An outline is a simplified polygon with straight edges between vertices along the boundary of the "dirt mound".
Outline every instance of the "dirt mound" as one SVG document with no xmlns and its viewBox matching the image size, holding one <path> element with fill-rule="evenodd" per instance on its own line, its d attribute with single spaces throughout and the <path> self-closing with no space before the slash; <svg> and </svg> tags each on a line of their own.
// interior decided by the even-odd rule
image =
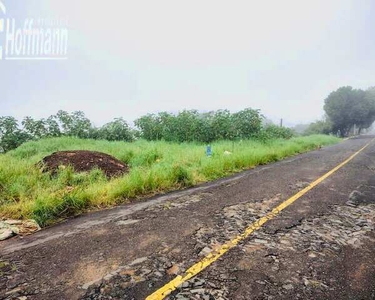
<svg viewBox="0 0 375 300">
<path fill-rule="evenodd" d="M 43 170 L 55 174 L 59 166 L 72 166 L 76 172 L 82 172 L 89 171 L 95 168 L 102 170 L 108 178 L 121 175 L 128 172 L 128 166 L 119 160 L 107 154 L 99 152 L 93 151 L 76 150 L 74 151 L 65 151 L 55 152 L 48 156 L 44 158 L 41 162 L 43 166 Z"/>
</svg>

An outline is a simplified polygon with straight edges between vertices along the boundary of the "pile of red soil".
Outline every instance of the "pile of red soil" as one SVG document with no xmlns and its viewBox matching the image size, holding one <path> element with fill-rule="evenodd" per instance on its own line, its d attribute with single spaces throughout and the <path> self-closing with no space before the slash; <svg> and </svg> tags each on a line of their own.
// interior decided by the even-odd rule
<svg viewBox="0 0 375 300">
<path fill-rule="evenodd" d="M 108 178 L 121 175 L 128 172 L 128 166 L 119 160 L 107 154 L 99 152 L 91 151 L 76 150 L 74 151 L 64 151 L 56 152 L 44 158 L 41 162 L 43 166 L 43 171 L 50 172 L 55 175 L 60 166 L 70 166 L 77 172 L 86 172 L 91 170 L 97 168 L 101 170 L 105 173 Z"/>
</svg>

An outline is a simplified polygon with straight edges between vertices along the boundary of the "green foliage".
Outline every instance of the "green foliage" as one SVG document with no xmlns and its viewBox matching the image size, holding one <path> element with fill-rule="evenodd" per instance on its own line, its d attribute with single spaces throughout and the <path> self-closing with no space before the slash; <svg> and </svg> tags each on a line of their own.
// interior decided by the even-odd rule
<svg viewBox="0 0 375 300">
<path fill-rule="evenodd" d="M 295 132 L 307 134 L 321 133 L 326 134 L 334 133 L 343 136 L 347 136 L 355 126 L 361 134 L 361 130 L 369 128 L 375 122 L 375 86 L 365 91 L 347 86 L 332 92 L 325 100 L 324 109 L 326 113 L 326 120 L 318 121 L 308 125 L 307 129 L 302 125 L 295 127 L 295 131 L 288 128 L 283 128 L 270 124 L 261 114 L 259 110 L 249 108 L 233 113 L 228 110 L 223 110 L 201 113 L 196 110 L 183 110 L 176 114 L 161 112 L 157 114 L 148 114 L 137 119 L 134 123 L 138 130 L 132 129 L 123 118 L 117 118 L 99 128 L 95 128 L 82 111 L 76 111 L 71 113 L 60 110 L 57 114 L 45 119 L 36 120 L 27 116 L 22 122 L 23 128 L 19 128 L 17 120 L 11 117 L 0 117 L 0 152 L 5 152 L 16 148 L 24 142 L 49 137 L 70 136 L 82 138 L 100 139 L 111 141 L 132 141 L 142 138 L 149 141 L 188 142 L 196 142 L 209 143 L 222 140 L 242 140 L 255 138 L 264 141 L 268 139 L 279 138 L 288 139 L 292 137 Z"/>
<path fill-rule="evenodd" d="M 175 165 L 172 170 L 172 176 L 176 184 L 182 185 L 180 186 L 182 187 L 186 187 L 192 185 L 193 181 L 193 179 L 191 173 L 185 168 L 179 165 Z"/>
<path fill-rule="evenodd" d="M 269 124 L 265 126 L 263 130 L 260 134 L 260 138 L 264 140 L 271 139 L 288 139 L 292 138 L 295 134 L 293 130 L 289 128 L 285 127 L 281 127 L 273 124 Z"/>
<path fill-rule="evenodd" d="M 60 198 L 54 198 L 46 196 L 39 198 L 35 201 L 35 205 L 31 217 L 41 226 L 45 226 L 49 224 L 51 220 L 57 220 L 61 219 L 65 217 L 72 216 L 81 212 L 86 208 L 87 208 L 88 202 L 86 202 L 84 198 L 78 197 L 74 193 L 70 194 L 65 194 Z"/>
<path fill-rule="evenodd" d="M 17 147 L 29 139 L 29 135 L 18 128 L 18 124 L 16 119 L 12 117 L 0 117 L 0 152 L 6 152 Z"/>
<path fill-rule="evenodd" d="M 324 109 L 332 124 L 332 129 L 334 133 L 338 132 L 342 136 L 348 136 L 351 129 L 356 125 L 359 130 L 370 127 L 375 120 L 375 98 L 374 89 L 370 89 L 366 92 L 359 89 L 354 89 L 349 86 L 342 87 L 330 94 L 325 100 Z"/>
<path fill-rule="evenodd" d="M 233 122 L 233 118 L 229 110 L 219 110 L 212 113 L 210 122 L 212 130 L 212 134 L 213 140 L 230 140 L 234 138 L 235 136 Z"/>
<path fill-rule="evenodd" d="M 232 119 L 233 129 L 232 127 L 233 137 L 235 138 L 248 139 L 246 138 L 256 137 L 260 133 L 263 117 L 259 112 L 261 111 L 248 108 L 248 109 L 243 110 L 233 114 Z"/>
<path fill-rule="evenodd" d="M 162 140 L 176 142 L 200 142 L 209 143 L 216 140 L 229 139 L 246 139 L 256 137 L 261 131 L 263 117 L 258 110 L 248 109 L 232 114 L 227 110 L 220 110 L 215 112 L 201 113 L 195 110 L 184 110 L 175 115 L 164 112 L 157 114 L 150 114 L 142 117 L 136 120 L 135 124 L 141 132 L 141 137 L 147 140 Z"/>
<path fill-rule="evenodd" d="M 33 138 L 38 139 L 45 137 L 48 135 L 47 125 L 45 121 L 43 119 L 39 120 L 35 120 L 30 117 L 26 117 L 22 122 L 22 124 L 26 133 Z"/>
<path fill-rule="evenodd" d="M 371 126 L 375 120 L 375 87 L 371 87 L 365 92 L 364 103 L 362 106 L 362 114 L 366 117 L 359 124 L 360 127 L 366 129 L 370 127 L 372 127 Z"/>
<path fill-rule="evenodd" d="M 49 116 L 45 122 L 47 129 L 47 136 L 50 137 L 58 137 L 62 135 L 62 133 L 58 122 L 57 121 L 55 116 Z"/>
<path fill-rule="evenodd" d="M 98 130 L 97 137 L 95 138 L 102 139 L 112 141 L 132 141 L 134 138 L 131 129 L 127 123 L 123 118 L 116 118 L 115 120 L 106 124 Z"/>
<path fill-rule="evenodd" d="M 58 120 L 59 123 L 62 128 L 62 130 L 65 135 L 77 137 L 82 138 L 88 138 L 89 136 L 90 130 L 92 127 L 91 121 L 85 117 L 85 114 L 81 111 L 76 111 L 72 113 L 69 113 L 65 111 L 60 110 L 54 118 Z"/>
<path fill-rule="evenodd" d="M 44 119 L 37 120 L 26 116 L 22 122 L 23 128 L 19 128 L 16 119 L 9 117 L 3 117 L 0 126 L 0 151 L 5 152 L 16 148 L 25 141 L 64 136 L 70 136 L 88 139 L 115 141 L 125 141 L 129 142 L 139 139 L 144 139 L 150 141 L 163 141 L 183 143 L 187 142 L 212 143 L 213 141 L 228 140 L 237 141 L 235 140 L 258 139 L 289 138 L 293 136 L 293 131 L 287 128 L 281 128 L 271 124 L 265 125 L 264 118 L 258 110 L 248 108 L 232 114 L 229 110 L 221 110 L 201 113 L 196 110 L 183 110 L 176 114 L 161 112 L 157 114 L 149 114 L 141 117 L 134 122 L 138 130 L 131 128 L 123 118 L 117 118 L 99 128 L 93 127 L 91 121 L 85 117 L 84 112 L 78 111 L 70 113 L 60 110 L 57 114 Z"/>
<path fill-rule="evenodd" d="M 160 115 L 149 114 L 144 116 L 143 116 L 138 119 L 134 122 L 137 127 L 142 131 L 142 137 L 147 140 L 151 141 L 152 140 L 159 140 L 162 138 L 162 134 L 163 130 L 161 123 L 161 119 Z"/>
<path fill-rule="evenodd" d="M 147 147 L 150 148 L 146 150 L 136 157 L 131 160 L 131 165 L 134 166 L 143 166 L 148 167 L 150 166 L 161 159 L 162 159 L 162 155 L 156 147 L 154 148 Z"/>
<path fill-rule="evenodd" d="M 303 133 L 304 135 L 321 134 L 328 134 L 332 133 L 332 123 L 328 120 L 321 120 L 312 123 L 307 127 Z"/>
<path fill-rule="evenodd" d="M 256 140 L 245 140 L 236 142 L 228 141 L 212 142 L 213 157 L 205 157 L 205 144 L 189 143 L 176 143 L 161 141 L 148 142 L 144 140 L 139 140 L 131 143 L 125 142 L 110 142 L 101 140 L 83 139 L 68 137 L 51 138 L 27 142 L 16 149 L 0 155 L 0 217 L 25 219 L 34 218 L 43 226 L 60 219 L 77 214 L 83 211 L 100 207 L 107 207 L 128 201 L 143 196 L 173 190 L 219 178 L 257 165 L 264 164 L 313 149 L 320 145 L 326 145 L 336 143 L 339 139 L 328 136 L 313 136 L 307 137 L 292 138 L 288 140 L 282 139 L 269 139 L 266 143 Z M 78 150 L 82 149 L 107 153 L 127 163 L 131 166 L 130 172 L 121 177 L 108 180 L 100 170 L 93 170 L 88 173 L 75 173 L 70 167 L 59 170 L 57 176 L 51 176 L 47 173 L 42 173 L 37 164 L 42 158 L 56 151 L 73 150 Z M 232 155 L 226 155 L 225 151 L 231 151 Z"/>
<path fill-rule="evenodd" d="M 71 136 L 83 138 L 103 139 L 113 141 L 130 141 L 134 140 L 135 132 L 130 127 L 125 120 L 121 118 L 117 118 L 98 129 L 93 127 L 90 120 L 86 118 L 83 112 L 77 111 L 70 113 L 60 110 L 56 115 L 52 115 L 46 119 L 42 119 L 36 120 L 30 117 L 25 117 L 22 122 L 23 128 L 19 128 L 17 120 L 11 117 L 0 117 L 0 152 L 5 152 L 16 148 L 23 143 L 29 140 L 36 140 L 44 138 L 66 136 Z"/>
</svg>

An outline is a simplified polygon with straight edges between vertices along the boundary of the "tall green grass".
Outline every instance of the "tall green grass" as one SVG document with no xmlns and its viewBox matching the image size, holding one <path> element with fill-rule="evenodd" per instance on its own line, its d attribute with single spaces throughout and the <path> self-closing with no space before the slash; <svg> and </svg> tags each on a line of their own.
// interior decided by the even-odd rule
<svg viewBox="0 0 375 300">
<path fill-rule="evenodd" d="M 340 140 L 331 136 L 315 135 L 314 136 L 293 138 L 289 140 L 272 140 L 265 142 L 250 140 L 233 143 L 229 141 L 216 142 L 212 144 L 213 154 L 210 158 L 205 155 L 205 145 L 193 143 L 186 143 L 180 144 L 164 142 L 149 142 L 140 140 L 133 143 L 86 140 L 68 137 L 54 138 L 25 143 L 15 150 L 0 155 L 0 217 L 23 219 L 34 218 L 42 227 L 60 219 L 75 215 L 88 210 L 108 207 L 144 196 L 179 189 L 222 177 L 245 169 L 279 160 L 283 158 L 314 149 L 321 145 L 327 145 L 336 143 Z M 93 170 L 88 173 L 76 173 L 70 168 L 61 169 L 57 176 L 51 176 L 47 173 L 42 173 L 37 164 L 42 158 L 56 151 L 63 150 L 93 150 L 107 153 L 116 157 L 130 166 L 130 172 L 124 176 L 108 180 L 100 170 Z M 223 153 L 230 150 L 230 155 Z"/>
</svg>

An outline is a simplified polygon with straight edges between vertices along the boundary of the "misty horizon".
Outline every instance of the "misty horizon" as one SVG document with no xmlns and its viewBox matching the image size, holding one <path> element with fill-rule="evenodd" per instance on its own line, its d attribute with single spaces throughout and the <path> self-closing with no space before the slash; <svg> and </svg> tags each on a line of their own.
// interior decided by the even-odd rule
<svg viewBox="0 0 375 300">
<path fill-rule="evenodd" d="M 150 2 L 107 1 L 104 5 L 92 5 L 92 1 L 62 1 L 31 0 L 27 2 L 17 0 L 9 1 L 3 0 L 6 10 L 5 18 L 15 18 L 19 27 L 25 18 L 48 18 L 68 19 L 69 41 L 66 61 L 1 61 L 0 78 L 2 85 L 2 91 L 0 116 L 10 115 L 20 120 L 24 117 L 45 118 L 59 110 L 74 111 L 81 110 L 97 126 L 101 126 L 119 116 L 130 122 L 147 113 L 172 112 L 194 109 L 204 112 L 221 109 L 228 109 L 233 112 L 249 107 L 260 110 L 263 115 L 277 124 L 282 118 L 286 126 L 308 123 L 322 118 L 324 99 L 334 90 L 342 86 L 365 89 L 373 85 L 372 72 L 375 68 L 373 56 L 374 42 L 368 38 L 373 24 L 372 14 L 375 4 L 370 1 L 332 1 L 328 3 L 321 1 L 308 2 L 288 1 L 281 3 L 267 1 L 261 4 L 247 1 L 237 1 L 229 5 L 222 1 L 191 2 L 177 4 L 172 1 Z M 4 37 L 4 32 L 0 32 L 0 42 Z"/>
</svg>

